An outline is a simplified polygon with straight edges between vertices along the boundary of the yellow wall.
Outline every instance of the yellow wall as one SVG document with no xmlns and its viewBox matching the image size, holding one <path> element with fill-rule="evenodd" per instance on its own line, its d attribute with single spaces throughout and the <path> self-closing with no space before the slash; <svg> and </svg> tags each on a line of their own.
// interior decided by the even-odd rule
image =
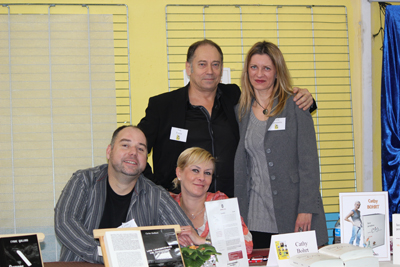
<svg viewBox="0 0 400 267">
<path fill-rule="evenodd" d="M 382 41 L 383 31 L 378 36 L 372 39 L 371 47 L 372 49 L 372 88 L 373 110 L 380 110 L 381 77 L 382 63 L 382 51 L 379 49 L 383 46 Z M 374 171 L 373 176 L 377 178 L 374 180 L 374 190 L 378 190 L 382 188 L 381 175 L 381 139 L 380 116 L 380 112 L 374 112 L 373 123 L 374 127 L 373 138 L 373 147 L 374 155 L 373 159 L 374 165 Z M 378 2 L 371 5 L 371 26 L 372 34 L 378 33 L 380 26 L 380 11 Z M 382 27 L 384 27 L 384 17 L 385 16 L 381 15 L 382 19 Z"/>
<path fill-rule="evenodd" d="M 115 4 L 126 4 L 129 8 L 129 24 L 130 46 L 131 72 L 132 120 L 132 124 L 137 124 L 143 116 L 150 96 L 162 93 L 168 90 L 166 47 L 165 6 L 169 4 L 231 4 L 295 5 L 342 5 L 347 6 L 351 64 L 351 73 L 353 108 L 355 141 L 357 182 L 359 186 L 358 190 L 362 191 L 361 185 L 362 173 L 362 123 L 361 110 L 362 104 L 361 75 L 361 29 L 359 23 L 361 19 L 360 0 L 327 0 L 323 1 L 313 0 L 302 1 L 294 0 L 273 0 L 269 1 L 235 0 L 192 1 L 178 0 L 173 1 L 167 0 L 154 0 L 150 1 L 134 0 L 107 1 L 103 0 L 70 1 L 60 0 L 46 1 L 24 0 L 13 0 L 12 3 L 58 3 Z M 374 148 L 380 148 L 380 129 L 374 135 Z M 375 170 L 374 175 L 376 190 L 379 190 L 380 171 Z M 380 167 L 380 154 L 378 154 L 375 161 L 376 167 Z M 373 118 L 375 123 L 378 118 Z"/>
</svg>

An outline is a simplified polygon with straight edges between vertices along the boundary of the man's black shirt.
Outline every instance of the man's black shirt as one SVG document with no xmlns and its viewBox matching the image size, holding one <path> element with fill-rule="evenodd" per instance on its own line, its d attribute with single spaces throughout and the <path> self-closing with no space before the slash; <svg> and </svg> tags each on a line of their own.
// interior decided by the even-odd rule
<svg viewBox="0 0 400 267">
<path fill-rule="evenodd" d="M 210 152 L 216 159 L 216 168 L 213 176 L 213 180 L 208 191 L 212 192 L 221 191 L 229 197 L 233 197 L 234 189 L 232 180 L 233 174 L 233 168 L 232 163 L 234 160 L 237 144 L 237 138 L 235 138 L 234 132 L 231 128 L 226 114 L 221 106 L 220 99 L 221 93 L 218 89 L 211 115 L 211 117 L 206 108 L 199 106 L 192 106 L 188 100 L 187 105 L 185 127 L 188 131 L 188 136 L 186 144 L 186 148 L 195 147 L 200 147 Z"/>
</svg>

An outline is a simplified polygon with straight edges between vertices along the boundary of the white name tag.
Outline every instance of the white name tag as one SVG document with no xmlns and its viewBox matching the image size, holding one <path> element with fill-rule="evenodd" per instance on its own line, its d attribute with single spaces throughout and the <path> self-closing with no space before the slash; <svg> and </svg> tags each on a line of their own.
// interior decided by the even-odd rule
<svg viewBox="0 0 400 267">
<path fill-rule="evenodd" d="M 272 131 L 285 130 L 286 122 L 286 118 L 276 118 L 269 128 L 268 131 Z"/>
<path fill-rule="evenodd" d="M 173 140 L 182 142 L 186 142 L 188 133 L 188 131 L 187 129 L 183 129 L 174 127 L 171 127 L 170 140 Z"/>
</svg>

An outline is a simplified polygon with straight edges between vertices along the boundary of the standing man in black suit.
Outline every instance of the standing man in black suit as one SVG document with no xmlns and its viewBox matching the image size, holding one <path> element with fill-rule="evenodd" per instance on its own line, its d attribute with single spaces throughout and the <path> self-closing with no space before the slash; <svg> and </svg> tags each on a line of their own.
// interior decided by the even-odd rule
<svg viewBox="0 0 400 267">
<path fill-rule="evenodd" d="M 213 192 L 220 191 L 233 198 L 234 188 L 233 164 L 239 137 L 238 125 L 235 117 L 234 108 L 240 98 L 240 88 L 235 84 L 220 84 L 223 67 L 223 54 L 221 48 L 213 41 L 205 39 L 194 43 L 188 48 L 186 67 L 186 71 L 190 78 L 190 83 L 185 87 L 150 98 L 145 117 L 140 122 L 138 126 L 146 135 L 148 143 L 148 151 L 153 150 L 153 175 L 148 164 L 144 175 L 170 191 L 175 191 L 172 181 L 176 176 L 175 172 L 177 159 L 181 152 L 187 148 L 195 146 L 206 149 L 215 157 L 217 161 L 212 183 L 209 190 Z M 293 89 L 299 92 L 294 99 L 299 108 L 308 109 L 313 103 L 313 98 L 307 89 Z"/>
</svg>

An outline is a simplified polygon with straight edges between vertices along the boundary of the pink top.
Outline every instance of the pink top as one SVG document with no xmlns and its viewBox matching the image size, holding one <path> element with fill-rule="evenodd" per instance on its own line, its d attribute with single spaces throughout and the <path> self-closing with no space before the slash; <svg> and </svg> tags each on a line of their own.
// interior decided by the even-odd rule
<svg viewBox="0 0 400 267">
<path fill-rule="evenodd" d="M 245 224 L 243 220 L 243 218 L 241 218 L 242 225 L 245 242 L 247 253 L 248 255 L 252 253 L 253 247 L 252 237 L 250 232 Z M 209 227 L 206 212 L 204 212 L 204 222 L 202 226 L 196 229 L 201 237 L 210 238 L 209 233 Z M 228 199 L 228 196 L 223 193 L 219 191 L 215 193 L 213 193 L 207 192 L 207 196 L 206 201 L 220 200 L 224 199 Z M 179 205 L 181 205 L 180 201 L 181 197 L 181 193 L 179 194 L 175 194 L 170 192 L 170 194 Z"/>
</svg>

